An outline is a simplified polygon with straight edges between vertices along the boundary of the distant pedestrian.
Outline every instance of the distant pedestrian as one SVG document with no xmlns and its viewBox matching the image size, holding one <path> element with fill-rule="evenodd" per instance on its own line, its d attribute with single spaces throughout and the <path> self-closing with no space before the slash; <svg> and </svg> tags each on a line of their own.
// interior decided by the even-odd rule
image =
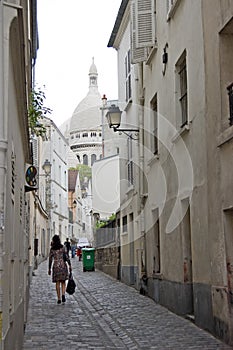
<svg viewBox="0 0 233 350">
<path fill-rule="evenodd" d="M 69 252 L 71 249 L 71 245 L 69 241 L 69 239 L 68 237 L 64 243 L 64 245 L 66 249 L 68 255 L 69 257 Z"/>
<path fill-rule="evenodd" d="M 75 257 L 76 247 L 76 243 L 72 241 L 71 246 L 71 255 L 73 259 Z"/>
<path fill-rule="evenodd" d="M 78 247 L 77 250 L 77 255 L 80 262 L 82 258 L 82 251 L 81 247 Z"/>
<path fill-rule="evenodd" d="M 52 239 L 52 243 L 49 255 L 49 265 L 48 274 L 51 275 L 51 266 L 52 268 L 52 282 L 57 284 L 56 285 L 56 289 L 58 301 L 56 302 L 61 305 L 61 300 L 63 303 L 67 300 L 65 298 L 66 284 L 66 280 L 68 280 L 69 275 L 70 274 L 72 270 L 70 260 L 65 248 L 61 243 L 60 238 L 58 235 L 54 235 Z M 61 291 L 62 293 L 62 300 L 61 298 Z M 69 273 L 68 272 L 68 265 L 69 267 Z"/>
</svg>

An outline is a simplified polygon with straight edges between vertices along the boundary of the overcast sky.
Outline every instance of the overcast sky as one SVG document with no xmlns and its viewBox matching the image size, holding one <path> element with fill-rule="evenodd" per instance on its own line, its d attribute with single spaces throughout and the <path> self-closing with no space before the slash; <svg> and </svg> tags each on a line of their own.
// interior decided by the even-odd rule
<svg viewBox="0 0 233 350">
<path fill-rule="evenodd" d="M 56 124 L 58 126 L 71 117 L 75 108 L 78 104 L 87 94 L 89 85 L 89 69 L 91 65 L 93 56 L 98 70 L 98 84 L 100 95 L 106 94 L 108 99 L 117 99 L 117 54 L 116 50 L 107 46 L 121 2 L 120 0 L 38 0 L 38 16 L 39 48 L 37 56 L 36 69 L 36 82 L 39 88 L 45 86 L 44 91 L 46 96 L 45 105 L 53 110 L 50 116 Z"/>
</svg>

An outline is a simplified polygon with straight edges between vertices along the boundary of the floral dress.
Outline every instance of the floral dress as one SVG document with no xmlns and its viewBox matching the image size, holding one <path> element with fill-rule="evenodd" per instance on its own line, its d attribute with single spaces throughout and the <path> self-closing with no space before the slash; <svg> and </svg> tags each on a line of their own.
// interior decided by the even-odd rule
<svg viewBox="0 0 233 350">
<path fill-rule="evenodd" d="M 53 261 L 52 274 L 52 282 L 56 283 L 56 282 L 60 281 L 64 281 L 68 279 L 68 269 L 67 264 L 64 260 L 64 253 L 66 254 L 64 247 L 61 248 L 56 250 L 54 249 L 50 249 L 49 260 L 49 270 L 51 267 Z"/>
</svg>

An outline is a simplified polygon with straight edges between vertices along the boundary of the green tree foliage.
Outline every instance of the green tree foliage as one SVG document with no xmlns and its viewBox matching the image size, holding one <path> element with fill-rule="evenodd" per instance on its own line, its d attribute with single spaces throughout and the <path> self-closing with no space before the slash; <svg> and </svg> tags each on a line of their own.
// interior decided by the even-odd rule
<svg viewBox="0 0 233 350">
<path fill-rule="evenodd" d="M 34 89 L 31 93 L 30 98 L 28 111 L 28 115 L 29 125 L 31 132 L 32 135 L 41 136 L 45 135 L 46 129 L 41 122 L 41 121 L 46 115 L 51 113 L 52 111 L 51 109 L 45 106 L 44 107 L 45 94 L 42 89 L 39 88 L 38 90 Z"/>
<path fill-rule="evenodd" d="M 92 174 L 92 172 L 90 167 L 86 165 L 82 164 L 79 164 L 75 167 L 77 168 L 70 168 L 70 170 L 77 170 L 79 171 L 80 181 L 82 184 L 84 181 L 85 177 L 87 177 L 89 181 L 90 178 L 91 180 Z"/>
<path fill-rule="evenodd" d="M 101 220 L 101 219 L 96 221 L 96 229 L 97 229 L 107 226 L 110 222 L 115 220 L 116 218 L 116 214 L 114 213 L 106 220 Z"/>
</svg>

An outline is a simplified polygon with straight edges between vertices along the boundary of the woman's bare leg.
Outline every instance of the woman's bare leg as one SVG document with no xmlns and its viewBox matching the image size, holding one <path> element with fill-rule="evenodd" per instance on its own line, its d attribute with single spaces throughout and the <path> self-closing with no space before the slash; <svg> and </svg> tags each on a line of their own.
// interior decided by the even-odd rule
<svg viewBox="0 0 233 350">
<path fill-rule="evenodd" d="M 63 281 L 61 282 L 62 288 L 62 295 L 65 295 L 66 287 L 66 285 L 65 281 Z"/>
<path fill-rule="evenodd" d="M 61 300 L 60 289 L 60 281 L 57 281 L 56 284 L 56 289 L 58 300 Z"/>
</svg>

